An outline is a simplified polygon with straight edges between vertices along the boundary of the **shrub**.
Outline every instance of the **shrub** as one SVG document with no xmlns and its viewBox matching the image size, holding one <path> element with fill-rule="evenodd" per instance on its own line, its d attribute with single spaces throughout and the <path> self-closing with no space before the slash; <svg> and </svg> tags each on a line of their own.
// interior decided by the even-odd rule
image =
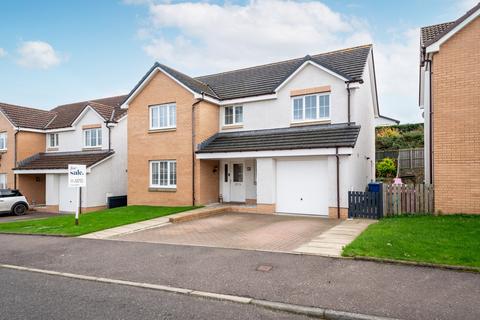
<svg viewBox="0 0 480 320">
<path fill-rule="evenodd" d="M 379 161 L 376 165 L 377 176 L 379 177 L 386 178 L 391 178 L 396 176 L 396 172 L 397 172 L 396 166 L 394 160 L 390 158 L 384 158 L 383 160 Z"/>
<path fill-rule="evenodd" d="M 382 138 L 389 137 L 398 137 L 401 135 L 399 130 L 397 128 L 389 127 L 382 127 L 377 130 L 377 137 L 384 137 Z"/>
</svg>

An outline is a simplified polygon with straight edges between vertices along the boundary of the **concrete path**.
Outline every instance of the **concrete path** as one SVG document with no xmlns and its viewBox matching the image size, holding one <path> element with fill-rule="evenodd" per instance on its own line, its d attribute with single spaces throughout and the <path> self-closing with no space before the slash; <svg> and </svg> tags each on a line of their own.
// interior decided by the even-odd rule
<svg viewBox="0 0 480 320">
<path fill-rule="evenodd" d="M 389 264 L 307 255 L 296 255 L 279 253 L 146 243 L 38 236 L 0 235 L 0 263 L 100 277 L 172 286 L 182 288 L 248 297 L 265 300 L 411 320 L 444 320 L 451 319 L 480 320 L 480 305 L 477 300 L 480 295 L 480 274 L 460 272 L 421 267 Z M 96 296 L 87 289 L 85 295 L 75 295 L 83 299 Z M 271 266 L 270 271 L 258 271 L 259 266 Z M 162 299 L 151 300 L 162 304 Z M 47 281 L 40 281 L 45 288 Z M 35 291 L 36 286 L 27 290 Z M 46 297 L 56 297 L 45 293 Z M 173 312 L 171 303 L 168 309 Z M 27 295 L 26 301 L 32 302 Z M 106 299 L 106 306 L 111 301 Z"/>
<path fill-rule="evenodd" d="M 349 220 L 343 221 L 338 225 L 322 233 L 309 242 L 295 249 L 294 252 L 313 254 L 328 256 L 339 257 L 344 247 L 351 242 L 371 224 L 377 222 L 374 220 L 365 220 L 357 219 L 355 220 Z"/>
<path fill-rule="evenodd" d="M 116 236 L 128 234 L 162 226 L 170 224 L 168 217 L 160 217 L 135 223 L 113 228 L 108 229 L 88 234 L 80 236 L 80 238 L 93 239 L 105 239 Z"/>
</svg>

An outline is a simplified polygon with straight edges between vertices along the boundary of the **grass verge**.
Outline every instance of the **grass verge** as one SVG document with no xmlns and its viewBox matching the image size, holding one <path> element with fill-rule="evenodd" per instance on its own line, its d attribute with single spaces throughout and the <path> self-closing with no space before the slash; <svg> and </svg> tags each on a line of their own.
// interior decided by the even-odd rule
<svg viewBox="0 0 480 320">
<path fill-rule="evenodd" d="M 107 229 L 150 219 L 169 215 L 198 208 L 190 206 L 182 207 L 167 207 L 145 206 L 130 206 L 111 209 L 107 209 L 80 215 L 78 227 L 74 223 L 74 215 L 61 215 L 44 219 L 10 222 L 0 224 L 0 233 L 36 234 L 70 236 L 77 236 Z"/>
<path fill-rule="evenodd" d="M 383 219 L 377 223 L 369 226 L 365 231 L 343 250 L 342 255 L 350 257 L 359 256 L 411 261 L 439 264 L 467 266 L 480 267 L 480 216 L 465 215 L 432 216 L 424 215 L 422 216 L 402 216 Z"/>
</svg>

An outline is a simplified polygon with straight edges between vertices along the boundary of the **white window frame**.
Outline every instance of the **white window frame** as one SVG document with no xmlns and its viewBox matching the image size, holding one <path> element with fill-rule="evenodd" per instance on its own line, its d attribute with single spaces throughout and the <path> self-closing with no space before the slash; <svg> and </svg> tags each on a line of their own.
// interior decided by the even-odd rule
<svg viewBox="0 0 480 320">
<path fill-rule="evenodd" d="M 57 148 L 59 145 L 59 134 L 57 133 L 50 133 L 46 136 L 48 136 L 48 147 L 51 148 Z M 52 137 L 55 137 L 53 138 L 54 144 L 52 144 Z"/>
<path fill-rule="evenodd" d="M 149 106 L 149 130 L 170 129 L 176 128 L 176 117 L 177 119 L 176 110 L 176 103 L 168 103 L 166 104 L 162 104 Z M 166 114 L 167 114 L 166 125 L 160 125 L 160 109 L 167 109 Z M 153 113 L 158 109 L 156 124 L 153 124 Z M 173 111 L 173 116 L 172 114 Z"/>
<path fill-rule="evenodd" d="M 153 160 L 149 162 L 149 177 L 150 183 L 149 183 L 151 188 L 169 188 L 174 189 L 178 186 L 176 185 L 177 177 L 177 167 L 176 160 Z M 160 179 L 160 167 L 162 163 L 166 163 L 167 165 L 167 184 L 161 184 Z M 156 184 L 153 183 L 153 166 L 154 164 L 158 164 L 159 168 L 159 172 L 158 183 Z M 174 169 L 175 177 L 175 183 L 173 183 L 171 175 L 173 167 L 174 165 L 175 171 Z"/>
<path fill-rule="evenodd" d="M 332 97 L 330 92 L 324 92 L 326 93 L 308 94 L 309 95 L 295 96 L 291 97 L 291 119 L 292 123 L 296 123 L 311 122 L 320 121 L 331 120 L 331 115 Z M 311 97 L 316 96 L 316 118 L 310 119 L 306 119 L 306 97 Z M 329 109 L 328 117 L 320 117 L 320 96 L 329 96 L 329 100 L 328 111 Z M 296 99 L 302 99 L 302 119 L 295 119 L 294 105 Z"/>
<path fill-rule="evenodd" d="M 7 189 L 7 174 L 5 173 L 0 173 L 0 189 Z M 5 181 L 2 181 L 3 180 Z"/>
<path fill-rule="evenodd" d="M 101 148 L 102 146 L 103 141 L 102 132 L 102 128 L 90 128 L 88 129 L 83 129 L 83 140 L 84 148 Z M 88 145 L 87 142 L 86 135 L 87 137 L 87 132 L 93 132 L 91 131 L 96 131 L 96 138 L 95 145 Z M 90 138 L 88 141 L 91 143 L 91 135 Z"/>
<path fill-rule="evenodd" d="M 233 106 L 226 106 L 224 107 L 223 118 L 223 122 L 224 126 L 231 126 L 242 125 L 244 121 L 244 118 L 243 105 L 235 105 Z M 227 113 L 227 109 L 232 109 L 233 113 L 232 114 L 232 123 L 228 124 L 227 123 L 226 119 Z M 241 111 L 242 118 L 241 121 L 237 121 L 236 116 L 237 109 L 240 109 Z"/>
<path fill-rule="evenodd" d="M 6 151 L 7 149 L 7 132 L 0 132 L 0 140 L 3 140 L 3 146 L 4 147 L 0 147 L 0 151 Z M 1 142 L 0 145 L 1 146 Z"/>
</svg>

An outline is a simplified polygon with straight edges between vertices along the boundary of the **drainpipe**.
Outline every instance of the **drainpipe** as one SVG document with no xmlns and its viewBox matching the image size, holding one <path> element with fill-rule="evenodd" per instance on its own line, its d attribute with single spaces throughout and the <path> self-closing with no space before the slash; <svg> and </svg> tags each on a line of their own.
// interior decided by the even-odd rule
<svg viewBox="0 0 480 320">
<path fill-rule="evenodd" d="M 433 60 L 429 59 L 425 61 L 428 63 L 429 81 L 429 116 L 428 114 L 429 120 L 429 155 L 430 153 L 429 162 L 429 171 L 430 179 L 429 184 L 433 184 L 434 181 L 433 176 L 433 106 L 432 99 L 433 101 L 432 92 L 432 76 Z"/>
<path fill-rule="evenodd" d="M 360 79 L 355 79 L 351 80 L 345 81 L 347 92 L 347 122 L 349 126 L 351 123 L 351 91 L 350 84 L 354 83 L 358 83 L 362 84 L 364 80 Z"/>
<path fill-rule="evenodd" d="M 110 153 L 111 149 L 111 129 L 110 124 L 113 123 L 111 120 L 107 120 L 104 122 L 106 125 L 106 127 L 108 131 L 108 150 Z"/>
<path fill-rule="evenodd" d="M 196 197 L 195 188 L 195 174 L 196 170 L 195 159 L 195 148 L 196 150 L 195 139 L 196 134 L 195 127 L 195 106 L 199 104 L 202 101 L 204 101 L 204 92 L 202 92 L 202 97 L 196 100 L 192 105 L 192 206 L 195 206 Z"/>
<path fill-rule="evenodd" d="M 336 147 L 336 155 L 335 153 L 336 159 L 336 177 L 337 205 L 337 218 L 340 219 L 340 160 L 338 151 L 338 147 Z"/>
<path fill-rule="evenodd" d="M 14 167 L 17 167 L 17 134 L 19 133 L 20 129 L 21 128 L 17 127 L 14 134 Z M 14 189 L 17 189 L 17 174 L 14 174 Z"/>
</svg>

